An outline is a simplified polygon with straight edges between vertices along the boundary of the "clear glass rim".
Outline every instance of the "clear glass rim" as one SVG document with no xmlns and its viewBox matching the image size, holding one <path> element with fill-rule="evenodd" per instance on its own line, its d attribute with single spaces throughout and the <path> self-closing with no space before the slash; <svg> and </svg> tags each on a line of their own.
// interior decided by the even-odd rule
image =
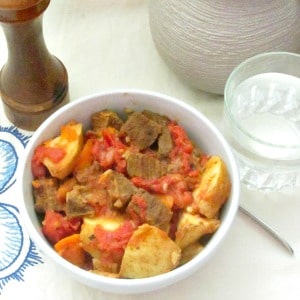
<svg viewBox="0 0 300 300">
<path fill-rule="evenodd" d="M 231 82 L 238 72 L 246 65 L 261 58 L 271 56 L 279 56 L 294 57 L 300 60 L 300 54 L 289 52 L 264 52 L 266 53 L 259 54 L 251 57 L 245 60 L 235 67 L 229 76 L 226 82 L 224 92 L 224 100 L 225 112 L 228 117 L 229 115 L 230 122 L 232 122 L 237 129 L 244 135 L 250 139 L 260 144 L 271 148 L 284 149 L 290 149 L 294 150 L 299 151 L 299 153 L 295 159 L 299 159 L 300 155 L 300 144 L 299 143 L 291 145 L 287 145 L 271 143 L 258 138 L 247 131 L 244 127 L 240 125 L 238 120 L 232 113 L 230 107 L 230 99 L 228 95 L 228 92 Z"/>
</svg>

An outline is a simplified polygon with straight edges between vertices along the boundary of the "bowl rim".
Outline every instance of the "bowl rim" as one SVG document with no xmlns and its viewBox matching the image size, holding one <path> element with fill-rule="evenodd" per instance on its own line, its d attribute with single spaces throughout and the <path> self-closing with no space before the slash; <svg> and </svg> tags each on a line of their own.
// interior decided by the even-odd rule
<svg viewBox="0 0 300 300">
<path fill-rule="evenodd" d="M 99 289 L 106 292 L 112 292 L 116 294 L 135 294 L 153 291 L 173 284 L 191 275 L 201 266 L 205 264 L 208 256 L 214 254 L 224 240 L 226 233 L 230 228 L 234 220 L 238 209 L 240 192 L 240 187 L 239 174 L 237 164 L 231 149 L 229 145 L 221 133 L 213 123 L 197 109 L 186 103 L 176 98 L 161 93 L 140 89 L 114 89 L 91 94 L 74 100 L 60 108 L 44 121 L 33 134 L 30 139 L 25 148 L 25 152 L 18 168 L 18 185 L 21 192 L 20 211 L 24 225 L 27 230 L 30 237 L 36 244 L 38 248 L 42 245 L 40 251 L 53 260 L 57 265 L 61 265 L 74 279 L 82 282 L 91 287 Z M 112 278 L 92 273 L 82 269 L 70 263 L 58 255 L 51 246 L 41 235 L 37 230 L 31 220 L 26 205 L 26 201 L 23 190 L 24 190 L 23 179 L 26 174 L 26 167 L 28 168 L 28 158 L 33 146 L 38 138 L 48 125 L 54 121 L 65 112 L 87 101 L 91 101 L 96 98 L 101 98 L 107 96 L 121 95 L 130 94 L 137 96 L 142 95 L 151 97 L 162 98 L 171 104 L 175 104 L 192 113 L 204 122 L 218 140 L 226 154 L 231 174 L 233 184 L 230 198 L 231 204 L 227 211 L 226 217 L 223 219 L 219 228 L 214 234 L 210 241 L 204 248 L 201 253 L 185 264 L 169 272 L 151 277 L 138 279 L 128 279 Z"/>
</svg>

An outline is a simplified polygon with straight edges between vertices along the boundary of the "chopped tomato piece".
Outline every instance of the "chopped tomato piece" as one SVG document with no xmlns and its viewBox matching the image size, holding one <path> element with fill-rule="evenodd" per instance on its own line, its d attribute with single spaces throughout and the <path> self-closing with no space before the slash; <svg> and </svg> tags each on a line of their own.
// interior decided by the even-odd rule
<svg viewBox="0 0 300 300">
<path fill-rule="evenodd" d="M 113 231 L 109 231 L 104 229 L 99 226 L 96 226 L 94 233 L 97 243 L 98 247 L 103 254 L 103 258 L 104 258 L 109 262 L 113 262 L 120 263 L 123 256 L 125 247 L 136 228 L 136 227 L 133 223 L 129 221 L 125 221 L 119 228 Z"/>
<path fill-rule="evenodd" d="M 43 233 L 49 241 L 53 244 L 57 243 L 61 239 L 78 232 L 80 228 L 81 223 L 81 219 L 78 218 L 68 219 L 60 213 L 56 212 L 52 210 L 47 210 L 45 216 L 44 220 L 42 224 L 42 231 Z"/>
<path fill-rule="evenodd" d="M 112 133 L 109 129 L 102 129 L 102 139 L 96 141 L 93 147 L 93 151 L 94 159 L 98 161 L 101 167 L 105 170 L 112 168 L 121 173 L 125 173 L 126 169 L 126 161 L 122 154 L 125 152 L 126 147 L 119 139 L 117 135 Z"/>
<path fill-rule="evenodd" d="M 31 162 L 31 167 L 33 176 L 37 178 L 40 178 L 45 176 L 47 171 L 46 167 L 43 165 L 43 161 L 45 157 L 49 158 L 49 159 L 55 163 L 56 163 L 63 159 L 66 153 L 64 149 L 62 148 L 52 148 L 41 145 L 36 148 Z"/>
<path fill-rule="evenodd" d="M 180 171 L 182 173 L 187 174 L 193 170 L 192 155 L 194 147 L 193 146 L 185 131 L 181 126 L 174 122 L 170 122 L 168 125 L 169 130 L 171 134 L 174 144 L 174 146 L 169 155 L 170 158 L 173 163 L 178 166 L 176 171 Z"/>
<path fill-rule="evenodd" d="M 112 252 L 118 249 L 124 249 L 124 248 L 127 244 L 136 227 L 133 223 L 129 221 L 125 221 L 119 228 L 113 231 L 106 230 L 99 226 L 96 226 L 94 233 L 100 249 L 106 251 L 112 251 Z"/>
<path fill-rule="evenodd" d="M 101 131 L 103 139 L 107 147 L 113 147 L 117 149 L 126 149 L 126 146 L 122 143 L 117 135 L 117 132 L 114 133 L 108 128 L 104 129 L 101 130 L 103 131 Z"/>
<path fill-rule="evenodd" d="M 34 155 L 31 162 L 31 169 L 32 175 L 36 178 L 41 178 L 46 176 L 47 172 L 47 168 L 43 165 L 40 151 L 39 146 L 35 151 Z"/>
<path fill-rule="evenodd" d="M 189 189 L 189 187 L 187 183 L 184 179 L 181 174 L 170 174 L 172 175 L 167 175 L 157 179 L 147 179 L 139 177 L 133 177 L 131 180 L 135 186 L 142 188 L 152 193 L 169 194 L 174 198 L 174 204 L 178 207 L 183 208 L 191 204 L 193 200 L 192 193 Z"/>
<path fill-rule="evenodd" d="M 170 131 L 172 138 L 175 144 L 175 146 L 178 150 L 179 151 L 188 153 L 192 153 L 193 150 L 193 146 L 185 131 L 181 126 L 174 122 L 169 122 L 168 127 Z"/>
</svg>

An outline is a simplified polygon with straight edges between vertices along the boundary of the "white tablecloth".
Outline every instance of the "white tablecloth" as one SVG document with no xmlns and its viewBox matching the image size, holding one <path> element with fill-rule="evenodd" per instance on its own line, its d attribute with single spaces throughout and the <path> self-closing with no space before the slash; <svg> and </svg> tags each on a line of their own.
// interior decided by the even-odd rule
<svg viewBox="0 0 300 300">
<path fill-rule="evenodd" d="M 105 90 L 117 88 L 135 88 L 152 90 L 173 96 L 189 103 L 205 114 L 219 127 L 222 113 L 223 97 L 211 95 L 190 88 L 171 71 L 157 53 L 151 37 L 148 20 L 147 0 L 52 0 L 44 15 L 44 35 L 49 51 L 63 61 L 68 71 L 71 102 L 79 97 Z M 296 254 L 292 257 L 283 247 L 259 226 L 243 214 L 238 213 L 230 233 L 214 258 L 200 270 L 183 281 L 162 290 L 143 295 L 143 300 L 158 299 L 221 299 L 300 300 L 300 187 L 276 193 L 266 194 L 242 188 L 241 203 L 280 232 L 290 242 Z M 0 299 L 10 300 L 27 298 L 33 300 L 60 300 L 103 299 L 114 300 L 140 299 L 142 295 L 130 296 L 109 294 L 84 286 L 69 278 L 31 243 L 21 223 L 21 218 L 18 211 L 18 193 L 12 168 L 8 180 L 3 179 L 6 164 L 1 160 L 0 165 Z M 0 113 L 0 146 L 7 149 L 14 148 L 21 159 L 23 149 L 31 133 L 16 129 L 7 121 L 1 108 Z M 7 57 L 6 42 L 1 29 L 0 36 L 0 65 L 5 64 Z M 11 248 L 7 244 L 11 232 L 22 238 L 22 244 L 17 244 Z"/>
</svg>

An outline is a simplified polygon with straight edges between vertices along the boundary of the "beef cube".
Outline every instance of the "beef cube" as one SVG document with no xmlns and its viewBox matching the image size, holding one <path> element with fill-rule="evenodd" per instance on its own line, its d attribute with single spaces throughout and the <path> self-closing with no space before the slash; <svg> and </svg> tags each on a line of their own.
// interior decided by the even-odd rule
<svg viewBox="0 0 300 300">
<path fill-rule="evenodd" d="M 144 110 L 142 113 L 148 118 L 151 120 L 152 120 L 164 127 L 166 127 L 169 121 L 169 119 L 165 116 L 148 110 Z"/>
<path fill-rule="evenodd" d="M 174 145 L 173 146 L 173 142 L 170 131 L 169 131 L 168 127 L 164 127 L 161 134 L 158 139 L 158 153 L 163 157 L 167 157 L 172 149 Z"/>
<path fill-rule="evenodd" d="M 103 191 L 96 189 L 94 185 L 92 186 L 81 186 L 77 185 L 71 191 L 67 193 L 66 202 L 66 214 L 69 218 L 90 215 L 94 215 L 94 209 L 91 203 L 100 205 L 104 205 L 105 201 L 102 199 L 105 199 L 105 195 Z"/>
<path fill-rule="evenodd" d="M 169 231 L 169 226 L 172 215 L 171 209 L 166 206 L 161 202 L 159 198 L 153 195 L 142 189 L 139 189 L 137 193 L 133 195 L 132 199 L 128 205 L 126 211 L 133 219 L 138 219 L 142 223 L 147 223 L 151 225 L 155 226 L 167 232 Z"/>
<path fill-rule="evenodd" d="M 132 195 L 138 190 L 131 181 L 126 177 L 122 174 L 112 170 L 108 170 L 100 176 L 100 180 L 101 184 L 106 190 L 108 194 L 109 200 L 113 207 L 120 209 L 126 206 L 131 199 Z"/>
<path fill-rule="evenodd" d="M 127 166 L 127 172 L 130 177 L 135 177 L 135 176 L 144 178 L 148 179 L 152 179 L 159 178 L 167 173 L 167 165 L 156 158 L 146 154 L 136 153 L 130 153 L 127 158 L 126 160 Z"/>
<path fill-rule="evenodd" d="M 123 124 L 123 120 L 114 112 L 107 109 L 102 110 L 102 111 L 94 113 L 91 118 L 92 125 L 92 129 L 96 131 L 96 130 L 105 128 L 110 127 L 116 128 L 117 130 L 121 130 L 120 129 Z"/>
<path fill-rule="evenodd" d="M 56 194 L 58 187 L 58 180 L 55 178 L 40 178 L 42 179 L 37 179 L 32 182 L 33 189 L 33 193 L 35 201 L 34 207 L 37 213 L 44 213 L 47 211 L 45 210 L 64 211 L 65 209 L 65 204 L 57 200 Z"/>
<path fill-rule="evenodd" d="M 99 177 L 103 172 L 99 163 L 95 161 L 91 164 L 91 165 L 81 169 L 77 170 L 74 171 L 74 176 L 78 182 L 78 183 L 82 184 L 86 184 L 94 180 L 98 180 Z"/>
<path fill-rule="evenodd" d="M 127 120 L 121 128 L 121 131 L 125 132 L 129 139 L 131 144 L 137 147 L 138 149 L 143 150 L 151 146 L 157 139 L 162 130 L 162 126 L 156 122 L 150 119 L 140 112 L 133 112 L 128 118 Z"/>
<path fill-rule="evenodd" d="M 154 121 L 162 126 L 162 131 L 158 138 L 158 153 L 163 157 L 167 157 L 169 153 L 173 147 L 173 143 L 171 135 L 169 130 L 167 126 L 169 122 L 169 118 L 163 115 L 158 114 L 151 111 L 146 110 L 142 112 L 146 117 Z"/>
</svg>

